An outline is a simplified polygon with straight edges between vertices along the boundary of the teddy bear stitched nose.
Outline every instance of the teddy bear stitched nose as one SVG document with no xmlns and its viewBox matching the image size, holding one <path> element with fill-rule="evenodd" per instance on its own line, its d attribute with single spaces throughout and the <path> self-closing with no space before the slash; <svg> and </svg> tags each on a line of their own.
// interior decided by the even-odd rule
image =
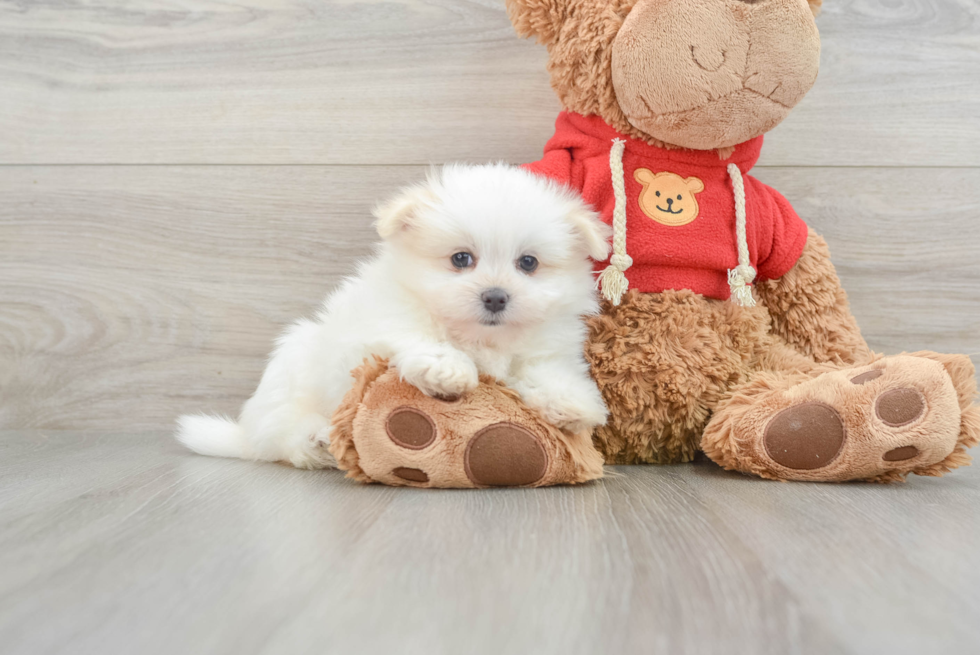
<svg viewBox="0 0 980 655">
<path fill-rule="evenodd" d="M 672 205 L 674 201 L 673 198 L 667 198 L 666 202 L 667 202 L 669 208 Z"/>
</svg>

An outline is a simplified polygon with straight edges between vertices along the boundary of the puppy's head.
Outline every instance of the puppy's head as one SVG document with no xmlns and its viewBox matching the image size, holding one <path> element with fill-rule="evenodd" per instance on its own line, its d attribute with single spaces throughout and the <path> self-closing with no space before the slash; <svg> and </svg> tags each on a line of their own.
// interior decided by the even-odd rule
<svg viewBox="0 0 980 655">
<path fill-rule="evenodd" d="M 376 210 L 378 232 L 393 255 L 402 285 L 421 300 L 430 314 L 457 338 L 480 341 L 517 337 L 521 331 L 557 319 L 569 319 L 597 311 L 590 257 L 602 261 L 609 255 L 609 230 L 574 192 L 520 169 L 501 164 L 475 166 L 451 165 L 432 175 L 426 183 L 408 189 Z"/>
</svg>

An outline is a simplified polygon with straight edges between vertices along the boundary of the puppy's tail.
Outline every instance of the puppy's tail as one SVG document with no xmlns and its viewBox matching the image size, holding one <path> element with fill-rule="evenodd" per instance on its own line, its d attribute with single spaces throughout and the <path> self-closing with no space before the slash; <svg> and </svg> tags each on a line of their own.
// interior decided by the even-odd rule
<svg viewBox="0 0 980 655">
<path fill-rule="evenodd" d="M 219 457 L 245 458 L 246 440 L 245 433 L 237 423 L 225 417 L 198 415 L 184 415 L 179 418 L 176 439 L 185 446 L 191 450 L 204 455 Z"/>
</svg>

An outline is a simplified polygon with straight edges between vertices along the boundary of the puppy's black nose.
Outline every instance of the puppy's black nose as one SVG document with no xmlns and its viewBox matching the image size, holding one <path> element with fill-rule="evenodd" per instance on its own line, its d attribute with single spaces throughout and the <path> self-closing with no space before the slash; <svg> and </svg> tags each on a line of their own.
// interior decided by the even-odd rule
<svg viewBox="0 0 980 655">
<path fill-rule="evenodd" d="M 504 310 L 509 300 L 509 296 L 502 288 L 491 288 L 484 291 L 481 296 L 485 308 L 492 313 L 497 313 Z"/>
</svg>

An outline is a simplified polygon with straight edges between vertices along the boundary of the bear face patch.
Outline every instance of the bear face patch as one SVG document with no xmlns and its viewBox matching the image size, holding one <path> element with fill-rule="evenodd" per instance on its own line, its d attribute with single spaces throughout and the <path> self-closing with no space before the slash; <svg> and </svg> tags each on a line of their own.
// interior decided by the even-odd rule
<svg viewBox="0 0 980 655">
<path fill-rule="evenodd" d="M 644 214 L 653 220 L 664 225 L 673 226 L 685 225 L 696 219 L 700 210 L 695 195 L 704 190 L 703 181 L 696 177 L 683 178 L 675 173 L 668 172 L 654 173 L 648 169 L 641 168 L 634 171 L 634 179 L 643 186 L 639 199 L 639 205 Z"/>
</svg>

